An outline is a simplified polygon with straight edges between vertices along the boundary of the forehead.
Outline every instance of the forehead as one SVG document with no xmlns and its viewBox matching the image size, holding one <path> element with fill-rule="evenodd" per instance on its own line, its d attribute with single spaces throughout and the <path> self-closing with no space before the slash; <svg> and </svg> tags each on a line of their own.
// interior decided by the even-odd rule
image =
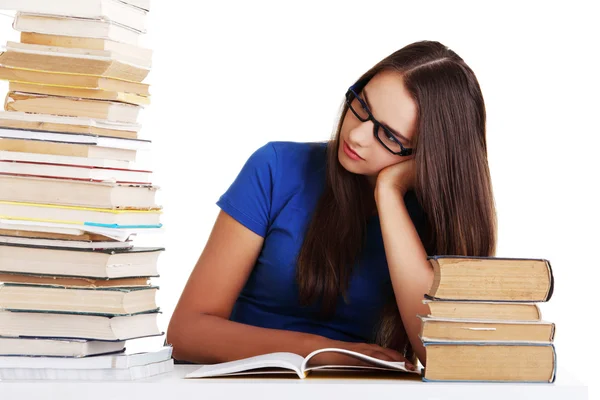
<svg viewBox="0 0 600 400">
<path fill-rule="evenodd" d="M 364 88 L 374 115 L 376 119 L 410 139 L 412 138 L 413 132 L 416 124 L 417 114 L 417 107 L 415 102 L 405 87 L 403 81 L 402 77 L 398 72 L 386 71 L 379 73 L 372 78 Z"/>
</svg>

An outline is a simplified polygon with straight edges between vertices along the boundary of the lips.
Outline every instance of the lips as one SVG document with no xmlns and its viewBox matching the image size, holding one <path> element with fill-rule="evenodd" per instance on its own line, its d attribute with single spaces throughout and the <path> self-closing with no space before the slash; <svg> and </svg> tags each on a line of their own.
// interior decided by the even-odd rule
<svg viewBox="0 0 600 400">
<path fill-rule="evenodd" d="M 350 148 L 350 147 L 344 140 L 343 145 L 344 151 L 348 156 L 349 157 L 355 160 L 363 160 L 363 159 L 360 155 Z"/>
</svg>

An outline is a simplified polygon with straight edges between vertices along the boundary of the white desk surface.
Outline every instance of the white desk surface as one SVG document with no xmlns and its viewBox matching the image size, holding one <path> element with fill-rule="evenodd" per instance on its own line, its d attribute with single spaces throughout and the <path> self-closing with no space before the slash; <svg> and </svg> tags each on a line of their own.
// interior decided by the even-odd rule
<svg viewBox="0 0 600 400">
<path fill-rule="evenodd" d="M 170 400 L 205 399 L 219 399 L 266 400 L 270 399 L 291 400 L 340 399 L 344 400 L 357 399 L 363 400 L 376 398 L 387 399 L 410 398 L 421 400 L 436 400 L 447 399 L 466 400 L 471 399 L 500 400 L 540 399 L 547 400 L 562 399 L 573 400 L 588 399 L 588 391 L 586 386 L 567 371 L 558 370 L 556 382 L 552 384 L 498 383 L 442 383 L 425 382 L 415 379 L 330 379 L 316 378 L 303 380 L 296 378 L 250 379 L 246 378 L 182 379 L 186 374 L 196 369 L 196 365 L 176 365 L 173 372 L 155 377 L 134 381 L 0 381 L 0 399 L 15 400 L 43 399 L 112 400 L 120 399 L 135 400 L 163 399 Z"/>
</svg>

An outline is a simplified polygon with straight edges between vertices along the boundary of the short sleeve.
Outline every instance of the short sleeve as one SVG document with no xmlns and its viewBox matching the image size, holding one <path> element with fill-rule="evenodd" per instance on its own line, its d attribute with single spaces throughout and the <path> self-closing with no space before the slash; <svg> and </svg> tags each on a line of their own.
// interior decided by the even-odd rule
<svg viewBox="0 0 600 400">
<path fill-rule="evenodd" d="M 246 162 L 236 178 L 225 193 L 220 197 L 216 204 L 225 212 L 240 223 L 260 236 L 265 237 L 269 224 L 269 219 L 272 201 L 273 179 L 275 175 L 275 169 L 277 162 L 277 156 L 273 145 L 269 143 L 254 152 Z"/>
</svg>

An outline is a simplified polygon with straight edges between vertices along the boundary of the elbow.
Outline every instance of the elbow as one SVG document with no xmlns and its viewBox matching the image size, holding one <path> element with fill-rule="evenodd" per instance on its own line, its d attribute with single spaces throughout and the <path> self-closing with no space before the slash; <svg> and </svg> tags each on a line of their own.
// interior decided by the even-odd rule
<svg viewBox="0 0 600 400">
<path fill-rule="evenodd" d="M 210 319 L 206 319 L 207 314 L 186 312 L 179 310 L 175 310 L 169 322 L 165 339 L 165 343 L 172 346 L 172 356 L 175 360 L 186 363 L 210 364 L 215 362 L 210 353 L 210 346 L 203 345 L 208 342 L 211 342 L 210 337 L 206 337 L 205 333 L 211 329 L 206 329 L 208 324 L 210 324 Z"/>
<path fill-rule="evenodd" d="M 192 344 L 186 334 L 187 332 L 189 335 L 189 325 L 185 322 L 186 318 L 181 316 L 177 311 L 175 311 L 169 322 L 166 334 L 165 343 L 168 345 L 172 346 L 172 358 L 178 361 L 189 362 L 196 362 L 190 354 L 193 353 Z"/>
<path fill-rule="evenodd" d="M 185 345 L 182 339 L 183 331 L 182 327 L 178 320 L 175 312 L 169 322 L 166 334 L 165 344 L 172 346 L 172 357 L 176 360 L 183 361 L 182 354 L 181 354 L 185 347 Z"/>
</svg>

